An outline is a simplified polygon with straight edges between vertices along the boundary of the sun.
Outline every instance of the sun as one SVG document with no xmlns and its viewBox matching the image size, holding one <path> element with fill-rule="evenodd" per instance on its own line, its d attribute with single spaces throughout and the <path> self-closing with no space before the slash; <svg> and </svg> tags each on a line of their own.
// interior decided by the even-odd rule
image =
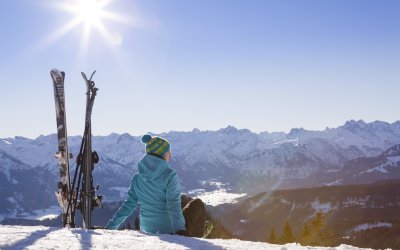
<svg viewBox="0 0 400 250">
<path fill-rule="evenodd" d="M 86 43 L 88 42 L 91 30 L 94 28 L 102 35 L 105 40 L 109 40 L 110 36 L 108 31 L 104 25 L 103 21 L 106 17 L 115 15 L 117 14 L 110 13 L 103 9 L 113 1 L 109 0 L 70 0 L 65 2 L 61 9 L 72 14 L 75 17 L 67 24 L 75 24 L 70 26 L 76 26 L 80 24 L 83 25 L 82 43 Z"/>
<path fill-rule="evenodd" d="M 44 39 L 44 46 L 49 45 L 58 40 L 75 28 L 82 27 L 82 33 L 80 37 L 80 44 L 81 50 L 87 50 L 90 42 L 90 36 L 93 31 L 98 33 L 108 45 L 113 46 L 121 44 L 123 40 L 121 34 L 115 31 L 110 31 L 105 24 L 105 22 L 113 22 L 122 23 L 128 25 L 133 25 L 132 17 L 112 12 L 106 10 L 107 6 L 111 4 L 115 0 L 60 0 L 53 3 L 55 8 L 72 16 L 72 19 L 58 28 Z"/>
<path fill-rule="evenodd" d="M 111 1 L 101 0 L 74 0 L 69 2 L 64 6 L 64 10 L 65 10 L 73 14 L 78 21 L 83 24 L 89 29 L 94 26 L 98 28 L 102 25 L 102 19 L 104 19 L 111 14 L 104 10 L 104 6 L 105 7 L 112 2 Z"/>
<path fill-rule="evenodd" d="M 74 10 L 78 16 L 78 18 L 82 20 L 85 24 L 86 25 L 95 25 L 99 23 L 102 17 L 102 10 L 103 6 L 101 5 L 100 5 L 99 1 L 93 0 L 81 0 L 76 3 L 75 10 Z"/>
</svg>

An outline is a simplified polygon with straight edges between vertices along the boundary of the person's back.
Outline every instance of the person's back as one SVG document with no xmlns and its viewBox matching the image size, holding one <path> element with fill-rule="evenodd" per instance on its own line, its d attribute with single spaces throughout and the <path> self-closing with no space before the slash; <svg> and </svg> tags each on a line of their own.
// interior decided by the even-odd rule
<svg viewBox="0 0 400 250">
<path fill-rule="evenodd" d="M 177 208 L 181 207 L 181 203 L 180 192 L 178 183 L 178 179 L 174 170 L 170 168 L 168 163 L 164 160 L 152 155 L 146 155 L 139 164 L 139 173 L 133 181 L 136 193 L 140 204 L 140 220 L 141 230 L 148 232 L 173 233 L 179 230 L 183 230 L 185 223 L 182 216 L 182 210 Z M 183 227 L 178 224 L 182 223 Z"/>
<path fill-rule="evenodd" d="M 140 204 L 140 230 L 152 233 L 175 233 L 185 229 L 185 221 L 182 214 L 180 189 L 178 178 L 174 170 L 170 168 L 168 161 L 170 157 L 169 144 L 167 141 L 159 137 L 153 137 L 146 135 L 141 139 L 146 145 L 146 154 L 139 163 L 139 173 L 135 175 L 132 179 L 128 193 L 128 197 L 115 215 L 108 223 L 107 228 L 112 229 L 118 229 L 121 224 L 133 213 L 138 203 Z"/>
</svg>

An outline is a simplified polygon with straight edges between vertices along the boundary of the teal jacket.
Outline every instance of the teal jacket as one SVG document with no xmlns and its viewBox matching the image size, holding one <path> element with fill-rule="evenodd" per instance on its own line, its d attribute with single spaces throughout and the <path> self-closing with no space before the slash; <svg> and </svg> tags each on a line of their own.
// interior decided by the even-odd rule
<svg viewBox="0 0 400 250">
<path fill-rule="evenodd" d="M 162 159 L 152 155 L 145 155 L 138 165 L 139 173 L 133 176 L 130 185 L 127 198 L 114 216 L 107 224 L 107 228 L 112 229 L 118 229 L 121 224 L 134 212 L 138 203 L 140 204 L 140 230 L 151 233 L 174 233 L 180 230 L 185 230 L 185 221 L 182 213 L 180 188 L 178 179 L 175 170 L 171 169 L 169 163 Z"/>
</svg>

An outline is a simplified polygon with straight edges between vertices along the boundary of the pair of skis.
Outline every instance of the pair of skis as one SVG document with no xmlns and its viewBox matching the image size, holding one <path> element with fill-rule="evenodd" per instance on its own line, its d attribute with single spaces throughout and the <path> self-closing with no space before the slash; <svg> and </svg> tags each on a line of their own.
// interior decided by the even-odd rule
<svg viewBox="0 0 400 250">
<path fill-rule="evenodd" d="M 86 76 L 82 71 L 82 76 L 86 84 L 87 90 L 85 124 L 85 128 L 79 153 L 75 163 L 77 163 L 72 184 L 71 186 L 70 167 L 69 161 L 72 157 L 68 150 L 65 104 L 65 96 L 64 85 L 65 73 L 54 68 L 50 73 L 53 82 L 56 112 L 58 143 L 58 151 L 55 156 L 59 160 L 60 166 L 60 181 L 58 184 L 58 189 L 55 193 L 62 210 L 62 223 L 63 227 L 75 227 L 75 212 L 77 208 L 82 212 L 83 226 L 86 230 L 92 227 L 92 211 L 95 206 L 102 206 L 102 197 L 95 194 L 98 189 L 93 187 L 93 180 L 92 173 L 94 166 L 99 160 L 97 153 L 92 150 L 91 117 L 94 101 L 98 90 L 92 80 L 95 71 L 88 80 Z"/>
</svg>

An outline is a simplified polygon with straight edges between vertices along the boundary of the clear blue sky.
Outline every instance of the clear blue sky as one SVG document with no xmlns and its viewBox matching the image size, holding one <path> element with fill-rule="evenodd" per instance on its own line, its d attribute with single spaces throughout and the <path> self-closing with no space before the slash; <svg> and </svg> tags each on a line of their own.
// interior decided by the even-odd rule
<svg viewBox="0 0 400 250">
<path fill-rule="evenodd" d="M 94 135 L 105 135 L 114 132 L 138 135 L 148 132 L 189 131 L 196 127 L 202 130 L 214 130 L 231 125 L 256 131 L 287 131 L 295 126 L 318 130 L 339 125 L 350 119 L 381 120 L 392 122 L 400 119 L 400 1 L 374 0 L 306 0 L 206 0 L 198 1 L 176 0 L 117 0 L 109 2 L 102 10 L 130 19 L 129 23 L 104 19 L 100 19 L 110 39 L 106 38 L 93 26 L 86 46 L 82 45 L 84 24 L 77 25 L 61 36 L 50 38 L 78 15 L 56 7 L 56 3 L 70 3 L 75 0 L 2 0 L 0 4 L 0 138 L 22 135 L 33 138 L 41 134 L 56 133 L 56 127 L 53 91 L 49 72 L 54 66 L 66 72 L 66 87 L 68 131 L 71 136 L 83 133 L 85 102 L 85 86 L 79 71 L 91 72 L 96 68 L 95 80 L 100 91 L 94 105 L 92 124 Z"/>
</svg>

